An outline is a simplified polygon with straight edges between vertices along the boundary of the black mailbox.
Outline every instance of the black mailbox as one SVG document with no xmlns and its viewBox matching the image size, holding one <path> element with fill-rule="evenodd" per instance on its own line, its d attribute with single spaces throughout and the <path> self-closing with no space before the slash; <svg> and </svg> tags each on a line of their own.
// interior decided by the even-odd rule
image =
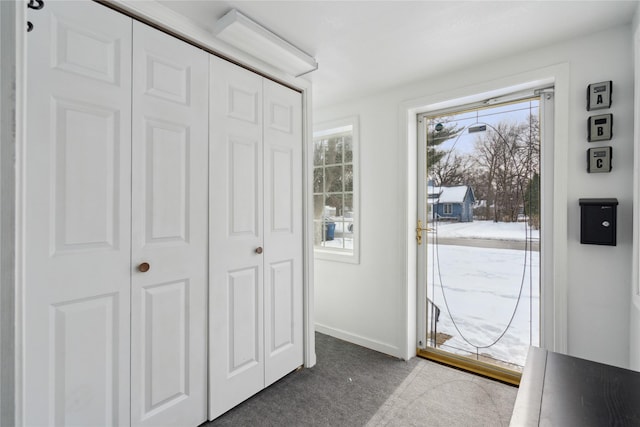
<svg viewBox="0 0 640 427">
<path fill-rule="evenodd" d="M 592 199 L 580 198 L 579 202 L 581 209 L 581 226 L 580 243 L 585 244 L 607 245 L 616 246 L 616 227 L 617 209 L 618 201 L 614 198 L 608 198 Z"/>
</svg>

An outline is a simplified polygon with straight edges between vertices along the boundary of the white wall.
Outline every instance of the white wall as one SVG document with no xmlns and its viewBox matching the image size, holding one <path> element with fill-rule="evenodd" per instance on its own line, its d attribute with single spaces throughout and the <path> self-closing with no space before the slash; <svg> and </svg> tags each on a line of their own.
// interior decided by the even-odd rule
<svg viewBox="0 0 640 427">
<path fill-rule="evenodd" d="M 436 94 L 460 94 L 462 88 L 470 88 L 558 64 L 566 64 L 569 70 L 569 83 L 567 89 L 568 109 L 555 117 L 568 117 L 568 138 L 555 144 L 567 144 L 568 162 L 566 166 L 567 184 L 567 266 L 568 272 L 566 313 L 569 354 L 624 367 L 629 366 L 629 293 L 631 289 L 632 245 L 633 117 L 633 90 L 632 31 L 630 25 L 469 68 L 343 104 L 316 109 L 313 118 L 319 122 L 357 114 L 360 119 L 361 195 L 361 263 L 357 265 L 326 261 L 316 261 L 315 281 L 316 322 L 319 330 L 400 357 L 408 355 L 405 346 L 416 346 L 406 342 L 407 330 L 413 328 L 404 317 L 415 310 L 407 305 L 404 268 L 408 263 L 402 246 L 408 234 L 402 219 L 406 216 L 402 173 L 401 145 L 407 142 L 399 140 L 399 106 L 407 101 Z M 608 174 L 587 174 L 586 169 L 586 119 L 590 115 L 585 106 L 587 84 L 613 79 L 613 105 L 609 111 L 614 114 L 613 171 Z M 620 203 L 618 207 L 618 243 L 616 247 L 581 245 L 579 241 L 579 201 L 580 197 L 616 197 Z"/>
</svg>

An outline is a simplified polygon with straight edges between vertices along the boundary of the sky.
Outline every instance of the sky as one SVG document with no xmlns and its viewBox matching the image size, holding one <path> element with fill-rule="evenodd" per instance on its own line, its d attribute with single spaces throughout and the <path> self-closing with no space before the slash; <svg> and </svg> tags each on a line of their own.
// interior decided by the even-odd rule
<svg viewBox="0 0 640 427">
<path fill-rule="evenodd" d="M 472 133 L 468 133 L 469 127 L 474 128 L 478 124 L 486 124 L 488 128 L 495 126 L 500 122 L 505 120 L 510 121 L 515 123 L 528 120 L 529 114 L 538 115 L 539 109 L 539 102 L 535 100 L 513 104 L 509 104 L 496 107 L 462 113 L 452 116 L 448 116 L 447 121 L 454 122 L 464 127 L 463 131 L 455 138 L 447 140 L 438 146 L 438 150 L 444 151 L 453 150 L 458 154 L 471 154 L 474 149 L 475 142 L 482 132 Z M 429 121 L 429 126 L 434 127 L 441 122 L 437 117 Z"/>
</svg>

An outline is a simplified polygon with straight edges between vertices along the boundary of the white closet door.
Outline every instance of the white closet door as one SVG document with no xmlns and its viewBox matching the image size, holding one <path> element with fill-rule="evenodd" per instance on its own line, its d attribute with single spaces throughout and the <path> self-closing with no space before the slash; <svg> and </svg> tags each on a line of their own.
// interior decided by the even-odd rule
<svg viewBox="0 0 640 427">
<path fill-rule="evenodd" d="M 130 250 L 131 20 L 95 2 L 46 2 L 44 9 L 28 12 L 35 29 L 27 35 L 27 118 L 26 168 L 24 178 L 24 286 L 23 423 L 29 426 L 123 426 L 129 425 L 129 340 Z"/>
<path fill-rule="evenodd" d="M 208 55 L 203 51 L 138 22 L 134 22 L 132 178 L 132 273 L 131 406 L 132 426 L 197 426 L 206 420 L 207 398 L 207 364 L 206 353 L 208 206 Z M 149 271 L 142 271 L 145 262 Z"/>
<path fill-rule="evenodd" d="M 210 419 L 218 416 L 303 364 L 302 200 L 302 103 L 300 94 L 220 59 L 211 57 L 210 140 L 211 147 L 210 204 Z"/>
<path fill-rule="evenodd" d="M 210 314 L 209 334 L 210 368 L 210 419 L 215 418 L 260 390 L 264 387 L 263 314 L 263 255 L 259 253 L 263 245 L 262 77 L 215 57 L 211 57 L 210 140 L 211 147 L 210 200 Z"/>
<path fill-rule="evenodd" d="M 302 120 L 301 115 L 302 103 L 301 94 L 265 78 L 264 83 L 264 221 L 265 227 L 264 250 L 265 346 L 265 386 L 269 385 L 303 364 L 303 324 L 302 320 L 303 290 L 303 256 L 302 207 L 303 203 L 302 178 Z"/>
</svg>

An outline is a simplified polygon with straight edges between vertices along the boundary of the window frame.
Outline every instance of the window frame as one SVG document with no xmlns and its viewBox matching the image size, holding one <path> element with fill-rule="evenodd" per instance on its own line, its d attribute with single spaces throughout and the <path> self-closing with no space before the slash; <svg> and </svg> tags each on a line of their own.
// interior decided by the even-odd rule
<svg viewBox="0 0 640 427">
<path fill-rule="evenodd" d="M 359 157 L 359 120 L 358 116 L 351 116 L 343 118 L 320 122 L 314 124 L 313 128 L 312 149 L 314 159 L 315 157 L 315 143 L 318 137 L 333 135 L 341 132 L 331 132 L 351 125 L 352 162 L 351 160 L 353 177 L 351 194 L 353 214 L 352 220 L 353 228 L 353 250 L 346 249 L 317 246 L 313 242 L 314 255 L 315 259 L 320 260 L 334 261 L 358 264 L 360 263 L 360 206 Z M 319 194 L 312 190 L 312 198 Z M 317 221 L 314 215 L 313 221 L 314 229 Z M 322 194 L 324 199 L 327 193 L 324 188 Z M 314 162 L 313 169 L 315 173 L 316 166 Z M 339 194 L 345 194 L 344 190 Z M 323 164 L 322 168 L 327 168 Z"/>
</svg>

